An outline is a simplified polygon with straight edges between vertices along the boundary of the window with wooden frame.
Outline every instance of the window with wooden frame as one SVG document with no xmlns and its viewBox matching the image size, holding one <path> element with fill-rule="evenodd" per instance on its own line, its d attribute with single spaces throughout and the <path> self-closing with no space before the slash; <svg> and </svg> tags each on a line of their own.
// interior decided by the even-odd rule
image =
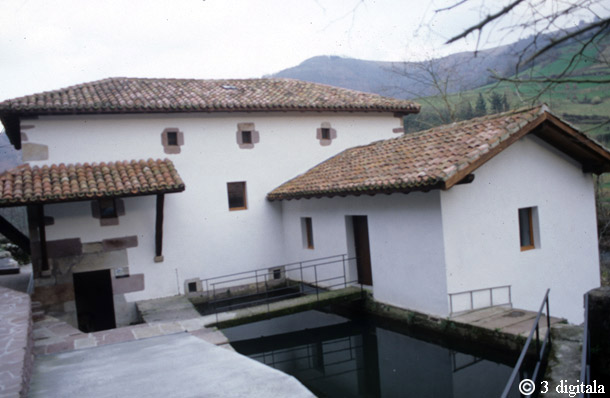
<svg viewBox="0 0 610 398">
<path fill-rule="evenodd" d="M 242 143 L 245 144 L 252 144 L 252 131 L 248 130 L 246 130 L 241 132 L 242 134 Z"/>
<path fill-rule="evenodd" d="M 302 217 L 301 220 L 302 235 L 303 243 L 303 247 L 306 249 L 314 249 L 313 231 L 312 224 L 312 217 Z"/>
<path fill-rule="evenodd" d="M 330 140 L 331 138 L 330 128 L 321 127 L 321 139 Z"/>
<path fill-rule="evenodd" d="M 260 134 L 255 128 L 255 124 L 250 122 L 246 123 L 238 123 L 237 128 L 236 136 L 236 140 L 238 145 L 241 149 L 250 149 L 254 148 L 255 144 L 259 143 L 260 139 Z"/>
<path fill-rule="evenodd" d="M 177 154 L 181 152 L 181 148 L 184 144 L 184 134 L 177 128 L 165 128 L 161 134 L 161 142 L 163 147 L 166 154 Z"/>
<path fill-rule="evenodd" d="M 519 233 L 521 251 L 525 251 L 533 249 L 539 246 L 537 207 L 528 207 L 518 209 Z"/>
<path fill-rule="evenodd" d="M 178 132 L 176 131 L 168 131 L 167 136 L 168 145 L 171 146 L 178 146 Z"/>
<path fill-rule="evenodd" d="M 246 182 L 228 182 L 227 185 L 228 198 L 229 210 L 243 210 L 247 209 L 246 184 Z"/>
<path fill-rule="evenodd" d="M 117 218 L 118 216 L 117 208 L 116 203 L 114 198 L 101 198 L 97 201 L 99 202 L 100 218 L 103 219 L 108 219 Z"/>
<path fill-rule="evenodd" d="M 319 141 L 321 146 L 327 146 L 331 144 L 333 139 L 337 139 L 337 134 L 336 129 L 332 128 L 329 122 L 323 122 L 320 127 L 316 131 L 316 137 Z"/>
</svg>

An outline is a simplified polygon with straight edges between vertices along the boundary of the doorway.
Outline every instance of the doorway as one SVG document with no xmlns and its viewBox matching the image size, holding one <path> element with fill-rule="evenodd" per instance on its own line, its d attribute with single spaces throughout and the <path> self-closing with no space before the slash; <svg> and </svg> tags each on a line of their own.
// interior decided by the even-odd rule
<svg viewBox="0 0 610 398">
<path fill-rule="evenodd" d="M 370 253 L 370 249 L 368 227 L 368 221 L 367 216 L 352 216 L 352 220 L 354 241 L 354 245 L 356 257 L 358 277 L 358 283 L 365 285 L 373 286 Z"/>
<path fill-rule="evenodd" d="M 77 313 L 78 325 L 79 330 L 86 332 L 92 332 L 116 328 L 112 286 L 112 276 L 110 270 L 95 271 L 78 273 L 73 273 L 75 300 Z"/>
</svg>

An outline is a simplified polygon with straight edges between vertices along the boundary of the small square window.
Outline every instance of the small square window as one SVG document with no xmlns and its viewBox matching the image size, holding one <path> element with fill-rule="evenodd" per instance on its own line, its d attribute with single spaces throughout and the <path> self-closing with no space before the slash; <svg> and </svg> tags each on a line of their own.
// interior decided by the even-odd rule
<svg viewBox="0 0 610 398">
<path fill-rule="evenodd" d="M 171 146 L 178 146 L 178 132 L 176 131 L 170 131 L 167 133 L 167 137 L 168 145 Z"/>
<path fill-rule="evenodd" d="M 281 279 L 282 275 L 282 270 L 278 268 L 273 270 L 273 279 L 276 280 L 277 280 Z"/>
<path fill-rule="evenodd" d="M 312 224 L 312 217 L 301 217 L 301 223 L 303 242 L 303 247 L 307 249 L 314 249 L 313 231 Z"/>
<path fill-rule="evenodd" d="M 114 218 L 118 218 L 116 204 L 114 198 L 101 198 L 99 200 L 100 214 L 100 218 L 105 219 Z"/>
<path fill-rule="evenodd" d="M 195 282 L 189 282 L 188 285 L 188 289 L 189 293 L 197 292 L 197 283 Z"/>
<path fill-rule="evenodd" d="M 321 139 L 325 140 L 329 140 L 331 139 L 331 135 L 330 128 L 321 128 Z"/>
<path fill-rule="evenodd" d="M 240 132 L 242 133 L 242 143 L 245 144 L 252 144 L 252 131 L 251 131 L 248 130 Z"/>
<path fill-rule="evenodd" d="M 529 207 L 527 208 L 522 208 L 518 210 L 519 231 L 520 245 L 521 251 L 531 250 L 539 247 L 538 220 L 537 207 Z"/>
<path fill-rule="evenodd" d="M 181 148 L 184 144 L 184 137 L 183 132 L 179 131 L 179 129 L 174 127 L 168 127 L 170 128 L 165 128 L 161 134 L 161 143 L 164 149 L 164 153 L 169 154 L 178 154 L 181 152 Z"/>
<path fill-rule="evenodd" d="M 247 209 L 246 188 L 246 182 L 232 182 L 227 184 L 229 210 L 240 210 Z"/>
</svg>

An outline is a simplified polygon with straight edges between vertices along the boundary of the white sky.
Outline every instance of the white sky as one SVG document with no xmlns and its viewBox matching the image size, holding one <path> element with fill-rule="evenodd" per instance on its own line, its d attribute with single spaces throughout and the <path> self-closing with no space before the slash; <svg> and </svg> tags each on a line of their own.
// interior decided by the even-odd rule
<svg viewBox="0 0 610 398">
<path fill-rule="evenodd" d="M 441 44 L 449 37 L 478 21 L 484 9 L 473 4 L 434 17 L 434 9 L 453 4 L 455 0 L 152 0 L 0 0 L 0 100 L 114 76 L 140 77 L 213 78 L 238 78 L 261 77 L 298 64 L 310 57 L 318 55 L 336 55 L 363 59 L 393 61 L 414 60 L 472 49 L 472 40 L 450 48 Z M 420 26 L 423 21 L 430 21 L 433 32 Z M 488 2 L 499 8 L 505 1 L 495 0 Z"/>
</svg>

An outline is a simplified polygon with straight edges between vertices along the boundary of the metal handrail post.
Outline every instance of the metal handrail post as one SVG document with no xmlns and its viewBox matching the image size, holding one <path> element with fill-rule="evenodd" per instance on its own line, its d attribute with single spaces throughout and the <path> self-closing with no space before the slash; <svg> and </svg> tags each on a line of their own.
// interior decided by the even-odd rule
<svg viewBox="0 0 610 398">
<path fill-rule="evenodd" d="M 490 306 L 493 306 L 493 288 L 491 288 L 489 289 L 490 295 Z"/>
<path fill-rule="evenodd" d="M 302 262 L 299 262 L 300 274 L 300 293 L 303 293 L 304 289 L 304 284 L 303 273 Z"/>
<path fill-rule="evenodd" d="M 345 265 L 345 254 L 342 254 L 342 260 L 343 270 L 344 288 L 348 287 L 347 286 L 346 270 Z"/>
<path fill-rule="evenodd" d="M 213 308 L 215 315 L 216 321 L 218 324 L 218 313 L 217 309 L 215 291 L 216 285 L 214 284 L 212 284 L 213 288 L 213 296 L 212 300 L 213 304 Z"/>
<path fill-rule="evenodd" d="M 314 264 L 314 275 L 316 290 L 316 298 L 318 302 L 319 300 L 319 289 L 318 285 L 317 270 L 317 265 Z"/>
<path fill-rule="evenodd" d="M 269 292 L 268 283 L 268 279 L 266 274 L 265 277 L 265 297 L 267 305 L 267 308 L 268 312 L 266 313 L 270 313 L 270 306 L 268 292 Z"/>
<path fill-rule="evenodd" d="M 547 330 L 551 331 L 550 330 L 550 317 L 549 302 L 549 298 L 547 294 L 546 302 L 546 306 L 547 322 Z M 549 333 L 549 341 L 550 343 L 552 338 L 550 334 Z"/>
<path fill-rule="evenodd" d="M 471 291 L 470 294 L 470 298 L 471 308 L 469 309 L 474 309 L 473 298 L 473 291 Z"/>
<path fill-rule="evenodd" d="M 501 398 L 506 398 L 517 376 L 521 370 L 522 365 L 535 331 L 537 333 L 538 326 L 542 312 L 546 304 L 548 309 L 548 297 L 551 289 L 547 289 L 545 296 L 542 302 L 536 317 L 534 321 L 534 325 L 531 330 L 525 343 L 520 355 L 504 389 Z M 545 351 L 547 341 L 550 342 L 550 328 L 548 328 L 546 333 L 542 351 Z M 532 378 L 535 381 L 537 373 L 541 360 L 539 360 L 536 366 L 536 369 Z M 543 352 L 538 354 L 539 359 L 543 357 Z M 546 314 L 549 319 L 551 314 Z"/>
</svg>

